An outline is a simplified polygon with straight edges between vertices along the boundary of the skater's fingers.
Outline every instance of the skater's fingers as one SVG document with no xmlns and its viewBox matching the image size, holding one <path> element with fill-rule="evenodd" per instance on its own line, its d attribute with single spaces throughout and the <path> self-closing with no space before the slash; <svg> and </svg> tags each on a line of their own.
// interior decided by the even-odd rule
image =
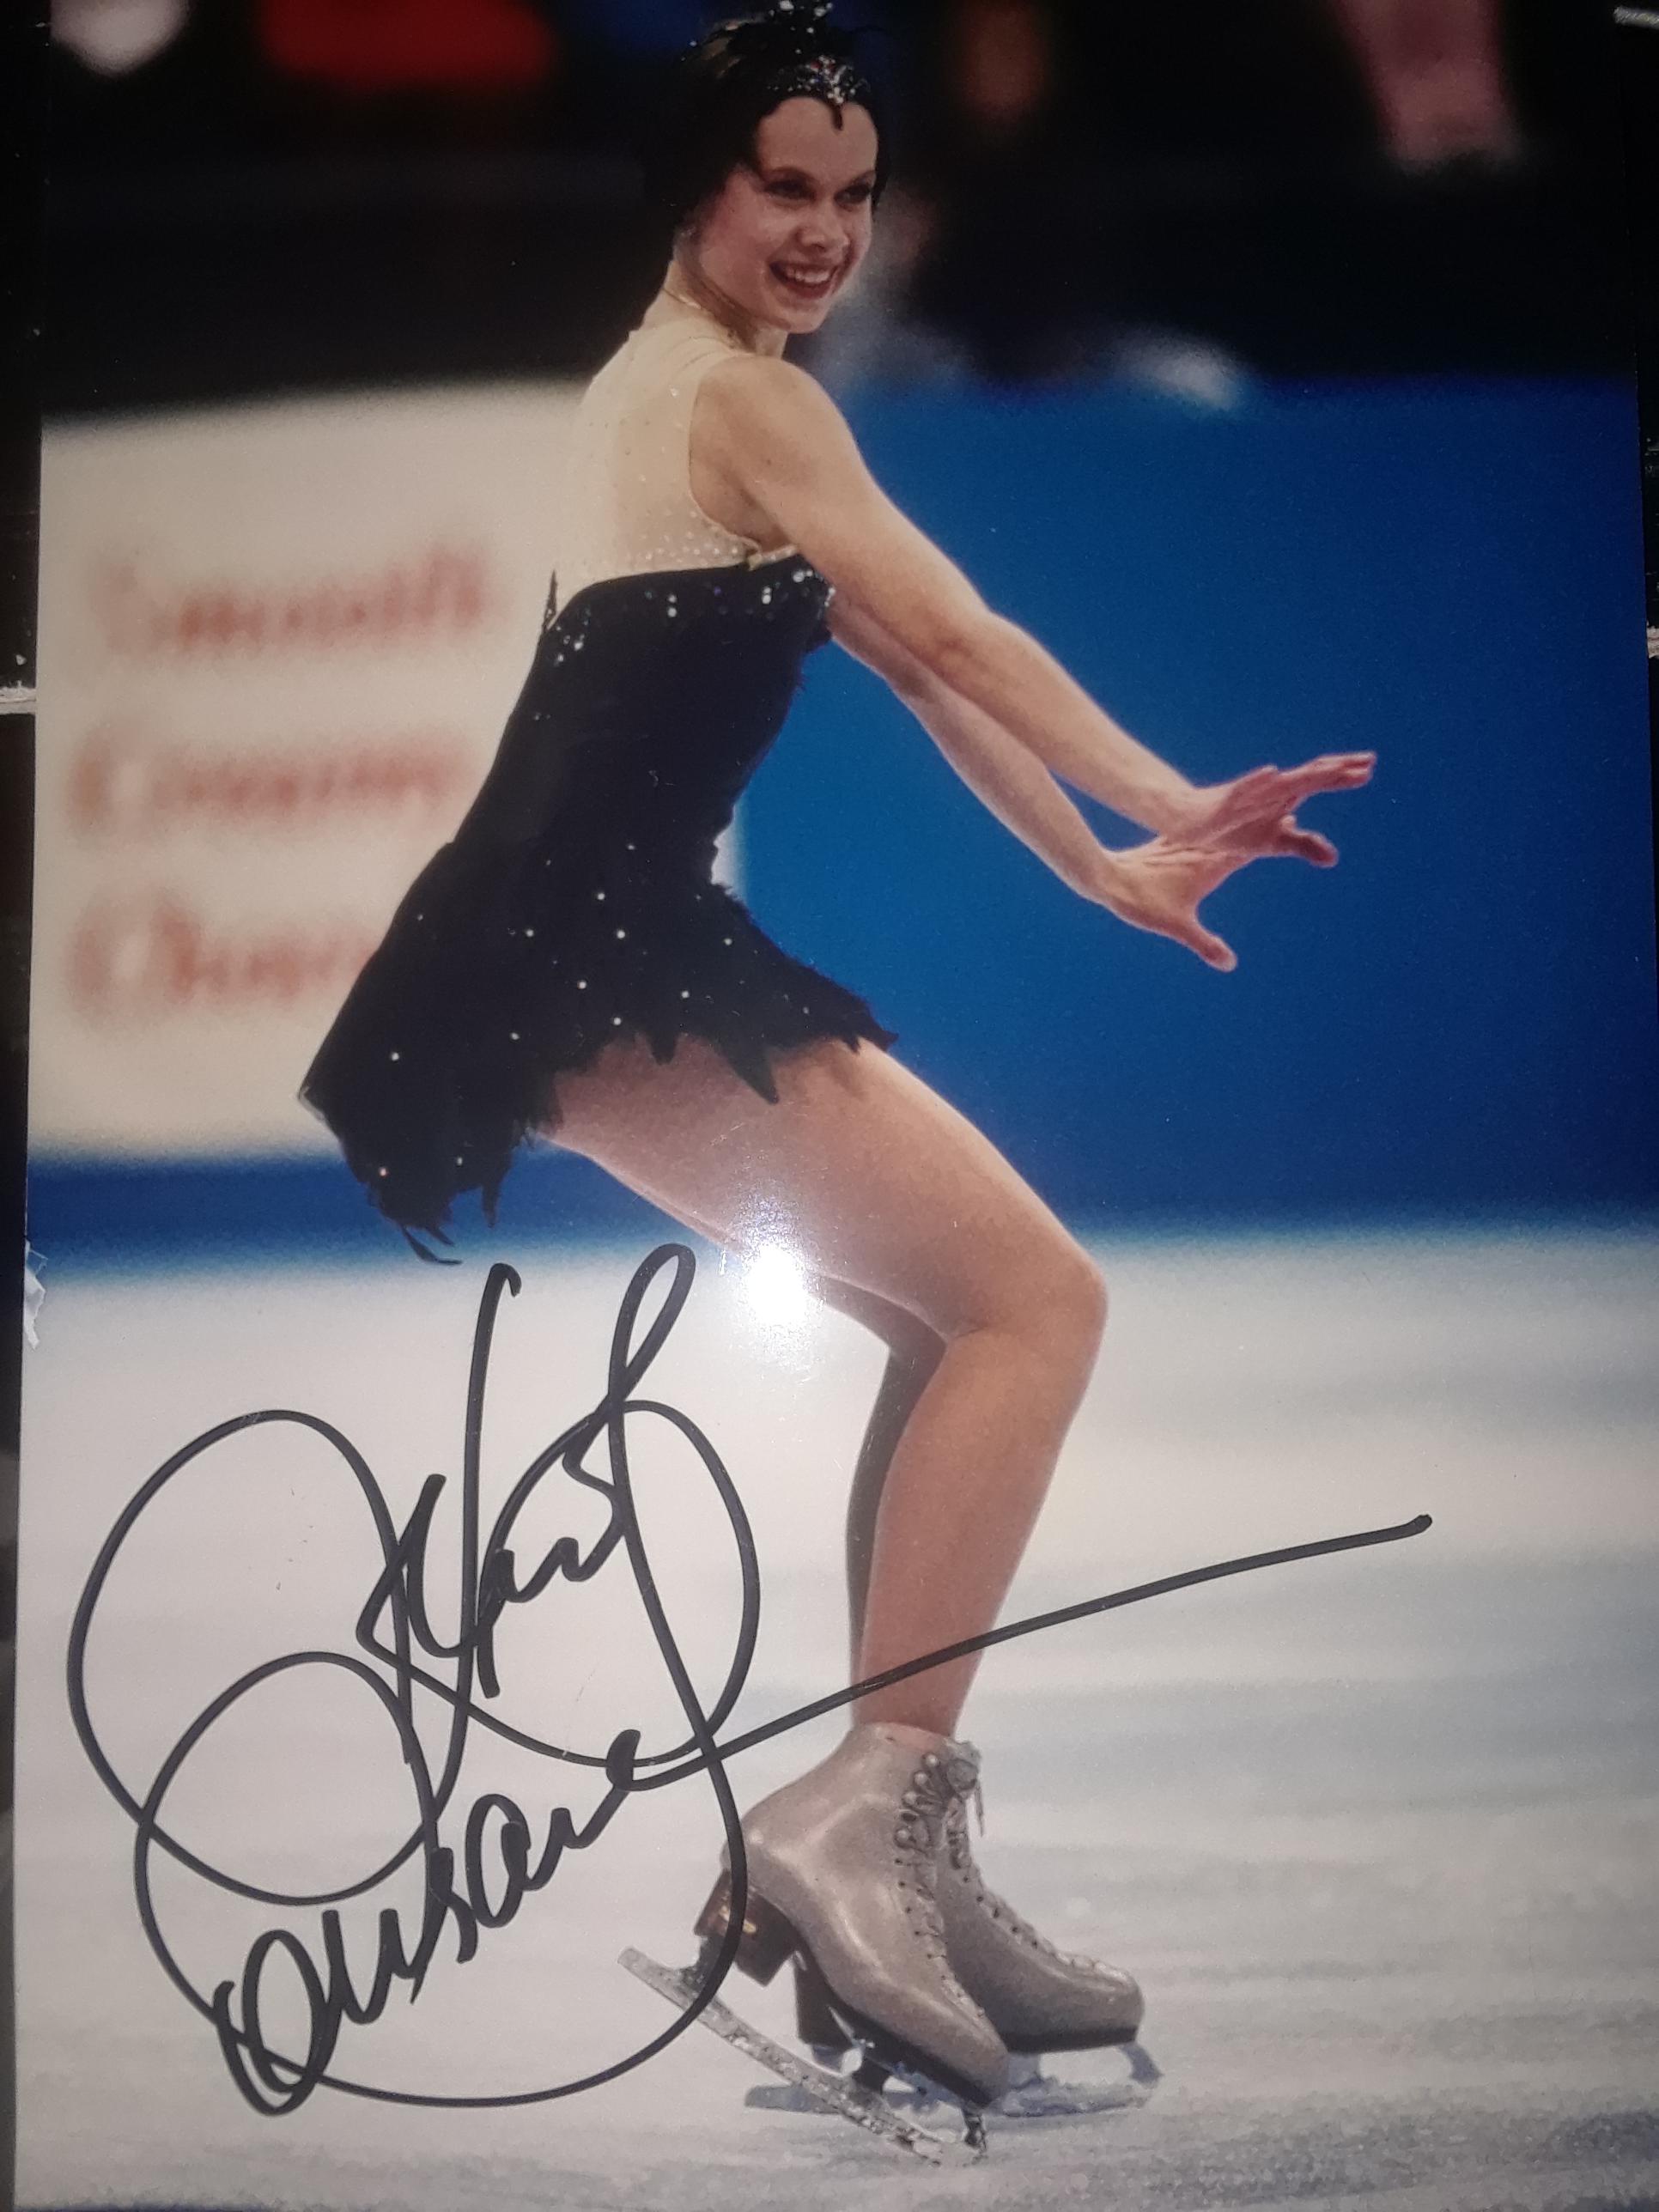
<svg viewBox="0 0 1659 2212">
<path fill-rule="evenodd" d="M 1376 764 L 1375 754 L 1350 754 L 1322 757 L 1285 774 L 1286 785 L 1299 799 L 1324 792 L 1358 787 L 1370 781 Z"/>
<path fill-rule="evenodd" d="M 1220 937 L 1196 924 L 1182 940 L 1209 965 L 1221 972 L 1231 972 L 1237 967 L 1237 954 Z"/>
<path fill-rule="evenodd" d="M 1212 830 L 1221 831 L 1259 818 L 1263 813 L 1284 811 L 1286 803 L 1282 771 L 1270 765 L 1249 772 L 1226 788 L 1214 817 Z"/>
<path fill-rule="evenodd" d="M 1334 865 L 1338 857 L 1337 849 L 1329 840 L 1317 833 L 1301 829 L 1288 820 L 1280 828 L 1268 850 L 1273 855 L 1301 858 L 1314 865 L 1326 867 Z"/>
</svg>

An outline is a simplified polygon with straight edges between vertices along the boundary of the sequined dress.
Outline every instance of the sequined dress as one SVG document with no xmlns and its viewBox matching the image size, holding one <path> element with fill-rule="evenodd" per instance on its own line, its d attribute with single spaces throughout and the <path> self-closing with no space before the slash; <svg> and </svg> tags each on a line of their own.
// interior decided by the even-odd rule
<svg viewBox="0 0 1659 2212">
<path fill-rule="evenodd" d="M 691 496 L 688 457 L 691 413 L 702 375 L 733 351 L 733 341 L 701 313 L 665 313 L 660 302 L 589 386 L 575 418 L 546 621 L 490 770 L 458 832 L 422 869 L 350 991 L 304 1079 L 301 1097 L 330 1127 L 372 1202 L 392 1223 L 441 1239 L 456 1195 L 478 1189 L 489 1219 L 516 1148 L 534 1133 L 556 1133 L 558 1074 L 587 1066 L 615 1038 L 643 1037 L 659 1062 L 688 1034 L 707 1038 L 759 1094 L 775 1103 L 773 1056 L 817 1036 L 889 1047 L 897 1041 L 855 994 L 781 950 L 713 873 L 717 842 L 750 778 L 781 731 L 808 653 L 827 640 L 828 581 L 793 549 L 769 554 L 712 521 Z"/>
</svg>

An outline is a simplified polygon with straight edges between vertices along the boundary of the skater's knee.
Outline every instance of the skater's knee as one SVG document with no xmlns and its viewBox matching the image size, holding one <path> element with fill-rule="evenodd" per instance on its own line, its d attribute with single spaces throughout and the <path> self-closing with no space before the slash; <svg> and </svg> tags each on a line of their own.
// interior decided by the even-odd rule
<svg viewBox="0 0 1659 2212">
<path fill-rule="evenodd" d="M 1105 1329 L 1109 1308 L 1109 1290 L 1100 1266 L 1081 1245 L 1068 1238 L 1051 1262 L 1043 1288 L 1039 1324 L 1057 1333 L 1091 1358 L 1098 1349 Z"/>
<path fill-rule="evenodd" d="M 1054 1358 L 1091 1362 L 1103 1335 L 1109 1302 L 1105 1279 L 1091 1255 L 1056 1224 L 1054 1230 L 1035 1232 L 1024 1241 L 1015 1261 L 987 1283 L 969 1325 L 1027 1340 Z"/>
</svg>

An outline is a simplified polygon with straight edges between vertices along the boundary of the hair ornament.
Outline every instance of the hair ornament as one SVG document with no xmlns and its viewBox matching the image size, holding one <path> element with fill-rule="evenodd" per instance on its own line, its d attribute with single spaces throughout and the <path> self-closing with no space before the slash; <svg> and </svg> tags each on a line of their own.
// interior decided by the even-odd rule
<svg viewBox="0 0 1659 2212">
<path fill-rule="evenodd" d="M 833 0 L 770 0 L 761 12 L 716 27 L 731 56 L 776 63 L 766 79 L 767 92 L 774 100 L 800 95 L 821 99 L 836 109 L 870 101 L 872 88 L 848 56 L 845 36 L 832 25 Z M 841 53 L 824 50 L 830 45 L 841 45 Z"/>
<path fill-rule="evenodd" d="M 781 67 L 770 83 L 776 96 L 803 95 L 823 100 L 837 109 L 869 98 L 869 83 L 845 52 L 838 54 L 820 50 L 819 40 L 836 38 L 832 24 L 833 0 L 770 0 L 757 27 L 774 33 L 792 34 L 799 45 L 799 56 Z"/>
<path fill-rule="evenodd" d="M 842 28 L 831 21 L 833 0 L 763 0 L 763 6 L 713 25 L 686 52 L 680 77 L 656 129 L 643 149 L 651 197 L 678 225 L 716 191 L 733 168 L 751 161 L 759 124 L 785 101 L 802 96 L 827 105 L 839 125 L 848 106 L 865 107 L 877 125 L 878 147 L 874 198 L 878 198 L 886 179 L 885 134 L 879 90 L 861 70 L 854 43 L 866 33 Z"/>
<path fill-rule="evenodd" d="M 773 88 L 783 96 L 806 96 L 822 99 L 837 109 L 859 101 L 869 93 L 866 82 L 850 63 L 829 55 L 821 55 L 779 72 Z"/>
</svg>

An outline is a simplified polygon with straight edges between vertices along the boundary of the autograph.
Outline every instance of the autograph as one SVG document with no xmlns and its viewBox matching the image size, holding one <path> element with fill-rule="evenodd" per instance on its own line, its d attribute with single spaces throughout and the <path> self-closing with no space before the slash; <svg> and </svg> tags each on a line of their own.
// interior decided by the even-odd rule
<svg viewBox="0 0 1659 2212">
<path fill-rule="evenodd" d="M 434 1633 L 428 1601 L 428 1547 L 445 1476 L 430 1475 L 400 1530 L 364 1457 L 341 1432 L 313 1414 L 278 1409 L 250 1413 L 206 1431 L 166 1461 L 132 1498 L 101 1547 L 76 1612 L 67 1658 L 72 1718 L 88 1760 L 134 1826 L 133 1875 L 138 1915 L 157 1960 L 184 1998 L 211 2024 L 234 2087 L 263 2115 L 291 2113 L 319 2087 L 398 2105 L 472 2108 L 534 2104 L 575 2095 L 636 2069 L 678 2039 L 717 1993 L 734 1960 L 747 1901 L 746 1857 L 726 1763 L 747 1749 L 885 1685 L 995 1644 L 1199 1583 L 1287 1562 L 1396 1540 L 1426 1530 L 1430 1517 L 1221 1562 L 1036 1615 L 934 1651 L 736 1735 L 721 1737 L 746 1683 L 759 1629 L 760 1579 L 752 1533 L 736 1487 L 710 1442 L 684 1413 L 635 1393 L 684 1307 L 696 1265 L 690 1249 L 669 1243 L 649 1253 L 626 1289 L 611 1340 L 605 1395 L 540 1452 L 516 1482 L 486 1536 L 481 1521 L 483 1419 L 491 1345 L 503 1294 L 522 1285 L 505 1264 L 489 1272 L 474 1335 L 462 1458 L 459 1633 L 452 1644 Z M 400 1984 L 416 1997 L 448 1928 L 459 1965 L 476 1956 L 482 1934 L 509 1924 L 526 1898 L 551 1883 L 567 1852 L 592 1850 L 632 1796 L 698 1778 L 712 1790 L 724 1831 L 734 1893 L 727 1931 L 693 2002 L 659 2033 L 606 2067 L 540 2089 L 495 2095 L 425 2094 L 366 2084 L 331 2070 L 342 2027 L 378 2021 Z M 296 1650 L 250 1669 L 214 1697 L 179 1737 L 141 1798 L 117 1774 L 91 1718 L 85 1681 L 86 1648 L 106 1583 L 128 1535 L 173 1478 L 240 1431 L 276 1423 L 324 1437 L 358 1485 L 375 1530 L 383 1565 L 355 1624 L 358 1651 Z M 193 1853 L 162 1824 L 167 1795 L 208 1732 L 262 1683 L 295 1669 L 338 1668 L 368 1689 L 396 1730 L 417 1808 L 414 1828 L 391 1856 L 355 1884 L 313 1893 L 264 1889 Z M 672 1747 L 642 1754 L 639 1730 L 621 1730 L 602 1751 L 554 1744 L 511 1726 L 477 1701 L 499 1695 L 495 1634 L 508 1607 L 532 1604 L 556 1581 L 586 1583 L 621 1550 L 689 1731 Z M 735 1547 L 742 1595 L 729 1663 L 718 1694 L 705 1710 L 683 1658 L 647 1554 L 629 1468 L 627 1424 L 641 1417 L 669 1423 L 690 1442 L 708 1477 Z M 288 1927 L 269 1928 L 249 1946 L 240 1977 L 206 1991 L 191 1980 L 163 1936 L 153 1891 L 152 1858 L 158 1850 L 210 1885 L 256 1903 L 319 1912 L 316 1954 Z M 605 1794 L 580 1825 L 561 1806 L 538 1839 L 514 1800 L 489 1790 L 469 1807 L 460 1854 L 440 1839 L 474 1727 L 545 1758 L 604 1773 Z M 588 1547 L 561 1535 L 523 1575 L 512 1541 L 520 1516 L 554 1469 L 609 1502 L 604 1530 Z M 418 1854 L 424 1874 L 423 1905 L 412 1936 L 395 1910 L 382 1906 L 367 1986 L 352 1979 L 340 1906 L 368 1896 Z M 277 1960 L 296 1981 L 308 2027 L 302 2052 L 273 2049 L 260 2019 L 263 1978 Z M 439 1698 L 450 1712 L 441 1763 L 429 1759 L 414 1725 L 417 1691 Z M 634 1333 L 650 1285 L 668 1262 L 675 1272 L 659 1313 L 635 1348 Z M 586 1468 L 583 1455 L 603 1437 L 609 1451 L 609 1478 Z M 453 1662 L 450 1680 L 421 1660 Z"/>
</svg>

